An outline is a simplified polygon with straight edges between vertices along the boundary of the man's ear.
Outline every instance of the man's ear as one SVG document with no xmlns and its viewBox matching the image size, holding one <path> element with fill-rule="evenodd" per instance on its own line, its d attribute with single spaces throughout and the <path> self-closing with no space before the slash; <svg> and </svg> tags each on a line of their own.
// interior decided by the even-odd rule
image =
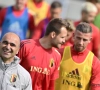
<svg viewBox="0 0 100 90">
<path fill-rule="evenodd" d="M 56 37 L 56 33 L 54 31 L 50 33 L 51 38 L 55 38 Z"/>
</svg>

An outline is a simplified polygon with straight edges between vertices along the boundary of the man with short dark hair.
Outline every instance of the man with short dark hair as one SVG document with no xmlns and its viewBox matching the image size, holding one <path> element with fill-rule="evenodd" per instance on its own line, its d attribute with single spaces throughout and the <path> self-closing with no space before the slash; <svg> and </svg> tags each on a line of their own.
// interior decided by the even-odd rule
<svg viewBox="0 0 100 90">
<path fill-rule="evenodd" d="M 99 34 L 100 36 L 99 32 L 100 34 L 99 30 L 93 23 L 94 20 L 97 12 L 97 9 L 95 5 L 89 2 L 86 2 L 83 6 L 82 8 L 81 19 L 80 21 L 75 22 L 75 26 L 76 26 L 81 22 L 85 22 L 89 23 L 92 28 L 93 31 L 92 38 L 91 42 L 88 44 L 87 48 L 93 52 L 98 58 L 99 54 L 98 56 L 99 46 L 99 36 L 100 38 Z"/>
<path fill-rule="evenodd" d="M 100 62 L 96 56 L 89 50 L 86 48 L 89 43 L 91 42 L 92 36 L 92 29 L 90 25 L 87 23 L 83 22 L 79 24 L 78 25 L 76 28 L 73 38 L 73 42 L 74 42 L 73 46 L 67 46 L 64 48 L 60 50 L 59 50 L 62 55 L 62 58 L 60 66 L 60 70 L 59 73 L 60 71 L 59 77 L 56 82 L 55 90 L 100 90 Z"/>
<path fill-rule="evenodd" d="M 54 48 L 60 48 L 63 43 L 65 43 L 65 39 L 67 35 L 67 30 L 69 27 L 69 25 L 62 19 L 56 18 L 58 19 L 55 19 L 51 20 L 46 29 L 46 33 L 45 33 L 44 37 L 40 38 L 42 39 L 36 40 L 34 41 L 33 39 L 29 39 L 29 40 L 22 41 L 21 46 L 21 48 L 18 54 L 18 55 L 21 59 L 22 60 L 20 64 L 27 70 L 28 70 L 32 78 L 32 82 L 33 90 L 54 90 L 54 83 L 57 78 L 58 78 L 59 74 L 58 75 L 59 67 L 58 69 L 60 61 L 61 57 L 60 59 L 60 53 Z"/>
<path fill-rule="evenodd" d="M 51 16 L 46 18 L 41 21 L 40 22 L 35 29 L 33 34 L 32 37 L 34 39 L 38 39 L 44 36 L 46 29 L 47 26 L 51 19 L 56 18 L 60 18 L 60 16 L 62 9 L 62 4 L 60 2 L 56 1 L 54 1 L 51 5 L 50 10 Z"/>
<path fill-rule="evenodd" d="M 6 33 L 3 37 L 0 43 L 0 90 L 32 90 L 32 83 L 30 75 L 23 67 L 19 64 L 20 60 L 16 55 L 18 52 L 20 48 L 20 40 L 19 36 L 14 33 L 13 33 L 9 32 L 11 33 Z"/>
</svg>

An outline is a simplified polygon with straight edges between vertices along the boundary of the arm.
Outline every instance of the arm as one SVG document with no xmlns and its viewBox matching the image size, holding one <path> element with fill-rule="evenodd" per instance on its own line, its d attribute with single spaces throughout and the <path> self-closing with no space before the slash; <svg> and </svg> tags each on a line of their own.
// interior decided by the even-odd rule
<svg viewBox="0 0 100 90">
<path fill-rule="evenodd" d="M 29 14 L 29 38 L 31 38 L 33 33 L 34 33 L 35 26 L 34 19 L 33 15 Z"/>
<path fill-rule="evenodd" d="M 92 74 L 90 84 L 91 89 L 89 90 L 100 90 L 100 62 L 97 57 L 94 56 L 93 60 L 92 69 Z"/>
<path fill-rule="evenodd" d="M 25 41 L 24 39 L 21 43 L 20 48 L 20 49 L 17 56 L 22 60 L 20 61 L 23 61 L 27 55 L 29 51 L 26 47 L 25 43 L 26 45 L 28 42 L 28 40 Z"/>
<path fill-rule="evenodd" d="M 31 77 L 28 73 L 26 84 L 26 86 L 24 90 L 32 90 L 32 82 Z"/>
<path fill-rule="evenodd" d="M 32 36 L 32 39 L 39 39 L 41 37 L 44 24 L 44 22 L 42 20 L 36 27 Z"/>
<path fill-rule="evenodd" d="M 99 57 L 98 52 L 99 52 L 99 48 L 100 40 L 99 42 L 100 37 L 100 33 L 98 28 L 96 26 L 95 30 L 96 28 L 95 32 L 92 33 L 96 33 L 95 34 L 93 38 L 93 50 L 92 50 L 95 55 L 95 56 Z"/>
</svg>

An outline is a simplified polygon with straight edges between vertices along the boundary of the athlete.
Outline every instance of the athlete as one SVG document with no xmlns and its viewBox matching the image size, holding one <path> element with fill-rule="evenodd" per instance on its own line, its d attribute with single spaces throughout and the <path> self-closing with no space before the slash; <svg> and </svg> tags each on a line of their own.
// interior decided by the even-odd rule
<svg viewBox="0 0 100 90">
<path fill-rule="evenodd" d="M 37 26 L 41 20 L 45 19 L 45 18 L 50 16 L 49 9 L 50 11 L 50 5 L 49 7 L 48 3 L 43 0 L 28 0 L 27 6 L 31 14 L 34 16 L 35 26 Z"/>
<path fill-rule="evenodd" d="M 62 10 L 62 6 L 60 2 L 56 1 L 54 1 L 51 5 L 50 10 L 51 16 L 46 18 L 41 21 L 40 22 L 36 27 L 32 36 L 33 39 L 38 39 L 44 36 L 46 29 L 47 26 L 51 19 L 56 18 L 60 18 L 60 15 Z"/>
<path fill-rule="evenodd" d="M 91 42 L 92 36 L 92 29 L 90 25 L 87 23 L 83 22 L 79 24 L 76 28 L 73 38 L 73 42 L 74 42 L 73 46 L 67 46 L 64 48 L 59 50 L 59 51 L 62 55 L 62 58 L 60 66 L 59 77 L 56 81 L 55 86 L 55 90 L 100 90 L 100 62 L 96 56 L 89 50 L 87 49 L 87 45 Z"/>
<path fill-rule="evenodd" d="M 20 46 L 20 40 L 19 36 L 14 33 L 10 32 L 8 33 L 6 33 L 3 37 L 0 43 L 0 90 L 32 90 L 32 86 L 31 77 L 27 70 L 26 70 L 18 63 L 20 63 L 20 59 L 15 55 L 18 53 Z"/>
<path fill-rule="evenodd" d="M 54 90 L 54 83 L 57 78 L 58 78 L 59 74 L 58 75 L 59 68 L 59 64 L 61 57 L 59 52 L 58 54 L 58 51 L 54 48 L 60 48 L 62 44 L 66 43 L 65 42 L 65 39 L 67 35 L 67 29 L 69 29 L 69 24 L 67 24 L 65 20 L 58 18 L 51 20 L 48 25 L 46 29 L 46 33 L 45 33 L 44 37 L 40 38 L 42 39 L 36 40 L 30 39 L 22 41 L 21 43 L 21 47 L 19 51 L 18 56 L 20 57 L 21 61 L 20 65 L 21 64 L 27 71 L 29 71 L 30 74 L 32 78 L 32 82 L 33 90 Z"/>
<path fill-rule="evenodd" d="M 31 34 L 32 32 L 33 34 L 34 26 L 34 19 L 32 15 L 30 14 L 29 13 L 27 8 L 26 7 L 27 0 L 16 0 L 16 4 L 13 6 L 5 8 L 0 11 L 0 26 L 2 30 L 1 31 L 1 38 L 4 37 L 2 36 L 8 32 L 12 32 L 18 35 L 21 39 L 22 40 L 27 38 L 27 32 L 29 28 Z"/>
<path fill-rule="evenodd" d="M 66 41 L 62 46 L 61 48 L 64 48 L 66 46 L 72 46 L 73 44 L 73 38 L 72 38 L 75 31 L 75 27 L 73 21 L 69 19 L 65 19 L 68 24 L 69 22 L 70 28 L 67 33 Z"/>
<path fill-rule="evenodd" d="M 89 2 L 86 2 L 83 7 L 82 10 L 82 16 L 80 21 L 76 21 L 75 24 L 76 27 L 80 22 L 85 22 L 89 23 L 92 28 L 93 31 L 92 38 L 91 42 L 88 44 L 87 48 L 90 50 L 98 57 L 99 45 L 99 40 L 100 34 L 98 33 L 100 33 L 98 28 L 92 23 L 96 15 L 97 11 L 97 9 L 95 5 Z"/>
</svg>

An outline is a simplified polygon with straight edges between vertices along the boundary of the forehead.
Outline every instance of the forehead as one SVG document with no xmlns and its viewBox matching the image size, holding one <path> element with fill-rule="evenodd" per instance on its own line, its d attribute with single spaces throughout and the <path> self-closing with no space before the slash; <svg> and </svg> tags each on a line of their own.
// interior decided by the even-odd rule
<svg viewBox="0 0 100 90">
<path fill-rule="evenodd" d="M 61 8 L 59 7 L 53 9 L 52 7 L 51 10 L 54 11 L 61 11 Z"/>
<path fill-rule="evenodd" d="M 67 29 L 65 27 L 61 27 L 60 31 L 60 35 L 67 35 Z"/>
<path fill-rule="evenodd" d="M 2 40 L 2 41 L 6 41 L 10 43 L 14 43 L 14 44 L 18 45 L 20 42 L 17 37 L 9 36 L 5 36 Z"/>
<path fill-rule="evenodd" d="M 95 16 L 96 16 L 96 12 L 89 12 L 88 15 Z"/>
<path fill-rule="evenodd" d="M 91 38 L 92 34 L 93 33 L 84 33 L 77 30 L 75 32 L 75 36 L 78 37 L 80 37 L 86 39 Z"/>
</svg>

